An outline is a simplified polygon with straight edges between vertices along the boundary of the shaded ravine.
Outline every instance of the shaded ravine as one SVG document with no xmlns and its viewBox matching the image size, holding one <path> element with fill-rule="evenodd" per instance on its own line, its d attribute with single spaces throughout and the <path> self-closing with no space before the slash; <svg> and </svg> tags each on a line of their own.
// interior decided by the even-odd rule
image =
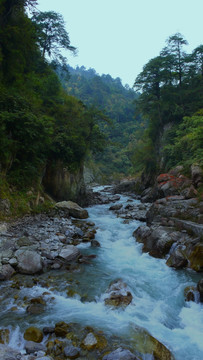
<svg viewBox="0 0 203 360">
<path fill-rule="evenodd" d="M 2 309 L 0 313 L 1 320 L 0 326 L 13 326 L 13 335 L 9 344 L 16 348 L 23 347 L 22 331 L 31 324 L 39 326 L 54 325 L 57 321 L 76 322 L 102 330 L 107 334 L 113 334 L 118 335 L 129 341 L 133 336 L 135 325 L 143 327 L 171 350 L 177 360 L 201 360 L 203 352 L 203 344 L 202 340 L 203 328 L 203 305 L 190 302 L 184 303 L 184 288 L 189 285 L 193 285 L 197 283 L 199 275 L 189 270 L 177 271 L 167 267 L 164 260 L 152 258 L 147 254 L 142 254 L 142 245 L 137 243 L 132 235 L 133 231 L 141 224 L 137 221 L 131 221 L 127 223 L 112 212 L 108 210 L 111 204 L 105 204 L 88 207 L 89 219 L 95 223 L 97 230 L 96 238 L 100 243 L 102 247 L 94 249 L 88 244 L 83 243 L 78 246 L 83 254 L 96 254 L 97 256 L 90 264 L 82 266 L 82 270 L 71 274 L 72 279 L 78 284 L 75 296 L 71 298 L 67 296 L 67 285 L 70 275 L 63 271 L 52 272 L 51 275 L 55 286 L 49 288 L 49 294 L 46 295 L 48 308 L 42 315 L 34 316 L 25 314 L 25 309 L 19 307 L 18 312 L 14 313 L 8 311 L 14 304 L 13 300 L 7 302 L 2 295 Z M 104 294 L 110 282 L 121 277 L 128 285 L 133 296 L 133 302 L 125 309 L 113 309 L 104 305 Z M 33 287 L 21 289 L 18 295 L 20 299 L 37 296 L 47 291 L 47 287 L 37 285 Z M 8 283 L 1 286 L 1 293 L 5 287 L 9 297 L 12 293 L 12 289 L 8 290 Z M 128 197 L 122 195 L 119 202 L 127 203 Z M 41 276 L 46 281 L 48 273 Z"/>
</svg>

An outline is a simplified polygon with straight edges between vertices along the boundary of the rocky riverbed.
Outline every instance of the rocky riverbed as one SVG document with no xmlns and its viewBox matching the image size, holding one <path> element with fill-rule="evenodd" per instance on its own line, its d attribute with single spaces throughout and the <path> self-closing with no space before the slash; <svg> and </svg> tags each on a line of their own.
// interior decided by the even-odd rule
<svg viewBox="0 0 203 360">
<path fill-rule="evenodd" d="M 139 267 L 128 276 L 129 259 L 139 262 L 136 256 L 141 256 L 139 242 L 136 246 L 132 238 L 128 240 L 133 228 L 137 228 L 134 234 L 138 240 L 144 243 L 142 250 L 157 258 L 166 258 L 167 265 L 171 266 L 170 260 L 171 248 L 189 243 L 193 250 L 200 241 L 198 235 L 189 235 L 183 229 L 174 229 L 174 223 L 163 223 L 163 219 L 158 217 L 155 223 L 150 219 L 156 217 L 151 215 L 155 204 L 139 202 L 133 194 L 128 198 L 120 195 L 115 188 L 105 188 L 104 191 L 95 192 L 91 197 L 92 207 L 88 210 L 91 214 L 89 220 L 87 211 L 70 202 L 58 203 L 49 215 L 28 216 L 14 222 L 0 224 L 1 240 L 1 261 L 0 266 L 1 292 L 0 355 L 1 359 L 37 360 L 68 359 L 100 359 L 104 360 L 131 359 L 173 359 L 170 343 L 166 346 L 146 329 L 145 322 L 139 303 L 140 293 L 138 280 L 137 289 L 133 287 Z M 188 285 L 180 297 L 199 303 L 202 299 L 203 289 L 201 278 L 191 274 L 188 278 Z M 112 221 L 101 231 L 94 218 L 94 209 L 97 217 L 98 210 L 103 224 L 103 212 L 109 212 Z M 125 327 L 135 316 L 136 322 L 121 334 L 118 328 Z M 114 235 L 123 237 L 126 232 L 123 249 L 119 240 L 116 246 Z M 192 263 L 188 254 L 184 267 L 188 268 Z M 121 229 L 119 233 L 111 228 L 118 222 Z M 109 273 L 112 259 L 117 260 L 112 267 L 114 276 Z M 107 265 L 103 268 L 103 253 L 107 246 L 105 258 Z M 124 258 L 115 259 L 119 252 L 119 247 Z M 112 232 L 111 239 L 108 239 L 110 228 Z M 201 271 L 201 267 L 196 266 L 195 271 Z M 178 269 L 184 266 L 173 266 Z M 134 254 L 135 249 L 139 252 Z"/>
</svg>

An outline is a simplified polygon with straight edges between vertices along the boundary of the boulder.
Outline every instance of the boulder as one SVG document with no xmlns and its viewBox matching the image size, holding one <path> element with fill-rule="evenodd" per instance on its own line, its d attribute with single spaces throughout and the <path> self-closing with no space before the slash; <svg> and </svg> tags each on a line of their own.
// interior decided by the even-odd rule
<svg viewBox="0 0 203 360">
<path fill-rule="evenodd" d="M 74 261 L 77 260 L 80 255 L 80 251 L 79 250 L 76 246 L 72 245 L 67 245 L 63 247 L 59 254 L 59 256 L 63 261 L 68 262 Z"/>
<path fill-rule="evenodd" d="M 118 210 L 119 210 L 124 206 L 121 204 L 114 204 L 116 205 L 112 205 L 109 209 L 110 210 L 115 210 L 113 211 Z"/>
<path fill-rule="evenodd" d="M 32 327 L 27 328 L 24 334 L 24 338 L 25 340 L 34 342 L 39 343 L 43 340 L 43 332 L 38 328 L 32 326 Z"/>
<path fill-rule="evenodd" d="M 17 257 L 18 264 L 17 266 L 20 273 L 27 274 L 34 274 L 40 272 L 42 269 L 42 260 L 41 256 L 36 252 L 37 251 L 20 249 L 15 252 L 16 259 Z"/>
<path fill-rule="evenodd" d="M 114 194 L 121 193 L 130 192 L 134 192 L 135 190 L 136 181 L 134 180 L 124 180 L 119 183 L 119 184 L 114 187 L 113 192 Z"/>
<path fill-rule="evenodd" d="M 133 298 L 132 295 L 127 286 L 121 279 L 116 279 L 118 280 L 113 281 L 110 285 L 106 292 L 108 294 L 106 298 L 105 299 L 105 304 L 108 305 L 118 307 L 125 307 L 131 303 Z"/>
<path fill-rule="evenodd" d="M 33 341 L 27 341 L 25 345 L 25 349 L 28 354 L 34 353 L 39 351 L 43 351 L 46 352 L 46 346 L 43 344 L 38 343 Z"/>
<path fill-rule="evenodd" d="M 0 262 L 0 280 L 6 280 L 10 279 L 15 272 L 15 271 L 11 265 L 9 264 L 2 265 Z"/>
<path fill-rule="evenodd" d="M 133 353 L 128 350 L 124 349 L 120 347 L 121 348 L 119 348 L 107 355 L 106 355 L 101 359 L 104 360 L 139 360 Z"/>
<path fill-rule="evenodd" d="M 160 360 L 175 360 L 174 356 L 172 354 L 168 348 L 163 344 L 146 331 L 145 329 L 137 326 L 135 326 L 132 335 L 133 340 L 133 344 L 137 351 L 138 351 L 143 354 L 149 354 L 153 355 L 153 359 Z"/>
<path fill-rule="evenodd" d="M 82 343 L 82 345 L 85 349 L 90 350 L 91 350 L 96 347 L 98 341 L 97 340 L 97 339 L 93 333 L 91 332 L 92 333 L 88 333 L 87 335 L 84 339 Z"/>
<path fill-rule="evenodd" d="M 157 186 L 152 186 L 154 187 L 150 187 L 144 190 L 141 194 L 141 201 L 145 203 L 146 202 L 152 203 L 153 202 L 158 198 L 158 190 Z"/>
<path fill-rule="evenodd" d="M 65 356 L 69 358 L 70 359 L 76 359 L 80 354 L 80 349 L 71 345 L 72 346 L 67 346 L 64 348 L 64 352 Z"/>
<path fill-rule="evenodd" d="M 54 329 L 55 334 L 57 337 L 61 337 L 64 338 L 66 336 L 70 329 L 70 326 L 66 323 L 62 321 L 56 324 L 55 325 L 55 331 Z"/>
<path fill-rule="evenodd" d="M 188 265 L 188 261 L 185 252 L 185 246 L 180 244 L 181 245 L 176 246 L 171 253 L 166 263 L 169 267 L 173 267 L 177 269 L 180 269 L 185 267 Z"/>
<path fill-rule="evenodd" d="M 196 288 L 193 286 L 187 286 L 184 290 L 184 295 L 185 301 L 191 301 L 195 302 L 195 297 L 196 299 L 195 292 L 197 292 Z"/>
<path fill-rule="evenodd" d="M 155 225 L 150 227 L 143 225 L 134 231 L 133 236 L 135 237 L 137 242 L 143 243 L 143 252 L 149 252 L 150 255 L 157 258 L 163 258 L 168 254 L 173 243 L 177 242 L 180 236 L 179 233 L 170 228 Z"/>
<path fill-rule="evenodd" d="M 191 167 L 191 171 L 192 181 L 195 187 L 197 187 L 202 183 L 203 179 L 203 172 L 200 166 L 196 164 L 193 164 Z"/>
<path fill-rule="evenodd" d="M 199 242 L 192 248 L 188 255 L 188 259 L 190 266 L 190 268 L 198 272 L 202 272 L 203 270 L 203 243 L 201 242 Z"/>
<path fill-rule="evenodd" d="M 88 214 L 87 210 L 84 209 L 80 207 L 77 203 L 70 201 L 63 201 L 55 204 L 55 207 L 62 210 L 71 216 L 75 218 L 85 219 L 88 218 Z"/>
</svg>

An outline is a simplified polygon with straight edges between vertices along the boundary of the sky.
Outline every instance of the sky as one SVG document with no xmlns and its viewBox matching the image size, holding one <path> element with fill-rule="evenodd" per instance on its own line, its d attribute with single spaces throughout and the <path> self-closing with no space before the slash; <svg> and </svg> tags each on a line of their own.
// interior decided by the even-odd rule
<svg viewBox="0 0 203 360">
<path fill-rule="evenodd" d="M 66 24 L 66 28 L 72 45 L 78 49 L 78 55 L 74 57 L 70 52 L 66 51 L 66 55 L 69 64 L 73 67 L 83 65 L 87 68 L 94 68 L 98 74 L 109 74 L 114 78 L 121 78 L 123 85 L 128 84 L 132 87 L 136 77 L 142 70 L 143 66 L 151 59 L 158 55 L 166 43 L 165 42 L 168 37 L 178 32 L 182 34 L 189 44 L 184 50 L 189 53 L 198 46 L 203 43 L 203 0 L 38 0 L 38 9 L 41 11 L 54 11 L 63 15 Z"/>
</svg>

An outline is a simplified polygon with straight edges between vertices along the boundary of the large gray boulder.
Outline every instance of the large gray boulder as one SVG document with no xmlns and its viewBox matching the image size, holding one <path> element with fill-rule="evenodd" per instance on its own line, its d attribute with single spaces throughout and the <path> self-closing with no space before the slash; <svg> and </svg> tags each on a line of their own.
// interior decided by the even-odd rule
<svg viewBox="0 0 203 360">
<path fill-rule="evenodd" d="M 138 358 L 128 350 L 124 349 L 120 347 L 120 348 L 117 349 L 109 354 L 104 356 L 102 360 L 138 360 Z"/>
<path fill-rule="evenodd" d="M 181 234 L 173 229 L 161 226 L 157 226 L 157 225 L 149 227 L 145 225 L 143 225 L 134 231 L 133 236 L 136 238 L 137 242 L 143 243 L 143 252 L 149 252 L 150 255 L 157 258 L 163 258 L 168 254 L 173 243 L 177 242 L 180 238 Z"/>
<path fill-rule="evenodd" d="M 8 264 L 4 265 L 3 266 L 0 262 L 0 280 L 6 280 L 10 279 L 15 272 L 15 271 L 12 266 Z"/>
<path fill-rule="evenodd" d="M 34 274 L 40 272 L 42 269 L 42 259 L 40 255 L 35 251 L 24 249 L 20 249 L 15 252 L 16 259 L 17 257 L 18 264 L 17 266 L 20 273 L 29 274 Z"/>
<path fill-rule="evenodd" d="M 80 207 L 77 203 L 70 201 L 63 201 L 55 204 L 55 207 L 64 211 L 66 214 L 71 216 L 75 218 L 85 219 L 88 218 L 88 214 L 87 210 L 84 209 Z"/>
<path fill-rule="evenodd" d="M 75 260 L 80 256 L 80 252 L 78 248 L 76 246 L 72 245 L 65 245 L 67 246 L 63 247 L 59 254 L 59 257 L 66 262 L 70 262 Z"/>
</svg>

